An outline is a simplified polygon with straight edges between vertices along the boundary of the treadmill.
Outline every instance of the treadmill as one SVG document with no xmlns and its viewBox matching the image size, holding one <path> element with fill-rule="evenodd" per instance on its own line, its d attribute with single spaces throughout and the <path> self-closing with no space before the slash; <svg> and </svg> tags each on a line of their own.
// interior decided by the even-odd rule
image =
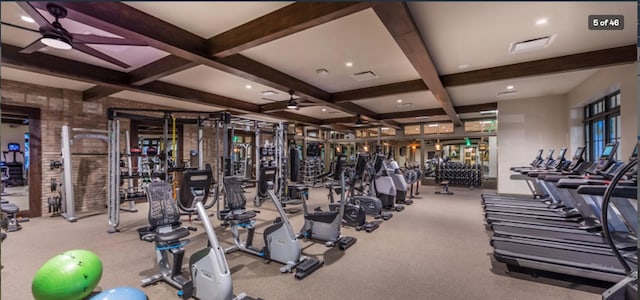
<svg viewBox="0 0 640 300">
<path fill-rule="evenodd" d="M 537 174 L 537 182 L 542 186 L 549 197 L 540 199 L 522 198 L 491 198 L 490 196 L 484 195 L 483 202 L 483 206 L 492 205 L 503 205 L 529 207 L 535 207 L 558 208 L 568 206 L 561 200 L 566 197 L 553 188 L 556 184 L 545 181 L 544 178 L 549 175 L 575 175 L 584 173 L 590 164 L 584 161 L 583 157 L 585 148 L 582 146 L 577 148 L 571 160 L 566 167 L 563 167 L 561 171 L 549 171 Z M 572 208 L 576 206 L 569 203 Z"/>
<path fill-rule="evenodd" d="M 601 226 L 597 226 L 589 230 L 576 228 L 557 227 L 548 225 L 540 225 L 505 222 L 498 222 L 491 224 L 494 236 L 513 237 L 520 237 L 572 243 L 597 247 L 607 248 L 610 246 L 606 242 Z M 638 217 L 636 213 L 630 213 L 637 210 L 634 204 L 625 199 L 615 198 L 611 200 L 614 204 L 618 213 L 610 215 L 608 221 L 608 227 L 612 229 L 611 236 L 616 242 L 616 245 L 622 250 L 630 250 L 637 248 L 637 241 L 634 228 L 630 227 L 638 223 Z M 607 181 L 595 181 L 586 179 L 582 182 L 589 185 L 580 185 L 576 187 L 577 193 L 587 195 L 592 199 L 599 199 L 594 203 L 601 207 L 602 205 L 600 194 L 589 191 L 601 189 L 606 186 Z M 595 210 L 584 213 L 592 218 L 598 220 L 602 219 L 602 213 L 600 209 Z M 635 186 L 638 181 L 631 180 L 621 181 L 620 190 L 627 186 Z M 626 165 L 630 164 L 637 160 L 637 146 L 636 149 Z M 631 172 L 629 177 L 634 176 Z M 602 185 L 594 185 L 598 183 Z"/>
<path fill-rule="evenodd" d="M 581 160 L 582 154 L 584 151 L 584 147 L 579 147 L 577 152 L 581 152 L 577 159 L 576 158 L 575 154 L 571 164 L 564 158 L 566 151 L 566 147 L 561 150 L 557 160 L 552 165 L 553 169 L 541 171 L 532 171 L 527 173 L 528 176 L 533 178 L 540 187 L 545 190 L 546 193 L 549 197 L 537 200 L 517 198 L 513 199 L 505 198 L 496 198 L 486 197 L 483 200 L 485 211 L 501 211 L 500 209 L 496 210 L 491 208 L 502 208 L 537 207 L 541 209 L 560 208 L 564 206 L 558 198 L 554 197 L 545 186 L 544 186 L 539 178 L 546 174 L 564 174 L 561 172 L 572 172 L 575 170 L 568 168 L 572 166 L 578 166 L 575 160 Z"/>
<path fill-rule="evenodd" d="M 494 256 L 496 260 L 511 265 L 535 269 L 611 282 L 617 282 L 626 278 L 628 273 L 623 264 L 619 259 L 620 256 L 623 261 L 635 266 L 637 265 L 637 246 L 631 249 L 621 249 L 616 245 L 613 251 L 608 240 L 606 244 L 610 247 L 595 247 L 589 244 L 583 244 L 519 237 L 506 237 L 494 236 L 491 240 L 491 244 L 494 248 Z M 634 204 L 625 208 L 633 211 L 627 211 L 625 215 L 637 215 L 637 174 L 634 178 L 636 185 L 630 186 L 618 186 L 612 189 L 612 196 Z M 607 215 L 611 216 L 620 212 L 615 210 L 609 210 L 608 201 L 602 201 L 602 222 L 608 230 L 609 221 Z M 579 187 L 583 193 L 601 195 L 607 187 L 603 185 L 599 186 L 588 185 Z M 618 174 L 629 170 L 629 166 L 637 165 L 637 160 L 633 160 L 618 170 Z M 633 232 L 637 226 L 637 217 L 635 223 L 630 226 Z M 615 252 L 621 253 L 619 257 Z M 622 173 L 615 176 L 622 176 Z"/>
<path fill-rule="evenodd" d="M 593 229 L 600 227 L 598 219 L 594 217 L 589 217 L 588 215 L 593 215 L 593 203 L 588 203 L 582 200 L 580 196 L 575 193 L 575 190 L 564 190 L 554 188 L 553 193 L 564 195 L 563 200 L 566 203 L 571 203 L 568 207 L 574 207 L 583 212 L 588 212 L 586 217 L 580 214 L 569 216 L 563 216 L 554 212 L 545 214 L 535 213 L 529 213 L 525 210 L 507 212 L 503 211 L 489 211 L 485 212 L 485 219 L 487 224 L 491 224 L 495 222 L 507 222 L 546 225 L 571 228 Z M 592 165 L 586 174 L 610 174 L 607 176 L 612 177 L 615 171 L 620 164 L 616 164 L 611 153 L 615 153 L 617 147 L 617 143 L 612 143 L 606 145 L 598 163 Z M 544 177 L 544 181 L 548 181 L 557 182 L 562 179 L 569 177 L 575 178 L 575 175 L 553 175 Z"/>
<path fill-rule="evenodd" d="M 508 195 L 488 194 L 483 194 L 481 195 L 483 202 L 489 199 L 525 200 L 528 200 L 546 197 L 532 179 L 521 173 L 533 170 L 543 170 L 545 169 L 554 162 L 553 157 L 554 149 L 549 149 L 546 159 L 542 159 L 543 150 L 541 148 L 536 157 L 529 167 L 513 167 L 509 169 L 516 173 L 511 175 L 510 179 L 515 180 L 524 180 L 533 195 L 529 196 Z"/>
</svg>

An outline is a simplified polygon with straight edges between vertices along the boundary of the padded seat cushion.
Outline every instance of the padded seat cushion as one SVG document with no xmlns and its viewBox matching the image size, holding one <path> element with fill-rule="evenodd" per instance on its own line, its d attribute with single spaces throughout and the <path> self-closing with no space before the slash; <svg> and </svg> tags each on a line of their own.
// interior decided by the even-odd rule
<svg viewBox="0 0 640 300">
<path fill-rule="evenodd" d="M 154 240 L 157 242 L 165 242 L 176 241 L 185 237 L 189 236 L 190 232 L 187 228 L 182 227 L 165 233 L 156 233 Z"/>
<path fill-rule="evenodd" d="M 8 214 L 14 214 L 18 212 L 19 211 L 19 207 L 16 205 L 12 203 L 4 203 L 2 204 L 1 205 L 1 210 L 4 212 Z"/>
<path fill-rule="evenodd" d="M 325 212 L 315 212 L 307 215 L 306 218 L 312 221 L 314 221 L 324 223 L 331 223 L 337 217 L 339 213 L 336 211 L 327 211 Z"/>
<path fill-rule="evenodd" d="M 245 211 L 239 214 L 235 214 L 231 213 L 227 215 L 227 219 L 230 220 L 239 220 L 241 221 L 248 220 L 252 219 L 256 217 L 256 213 L 253 211 Z"/>
</svg>

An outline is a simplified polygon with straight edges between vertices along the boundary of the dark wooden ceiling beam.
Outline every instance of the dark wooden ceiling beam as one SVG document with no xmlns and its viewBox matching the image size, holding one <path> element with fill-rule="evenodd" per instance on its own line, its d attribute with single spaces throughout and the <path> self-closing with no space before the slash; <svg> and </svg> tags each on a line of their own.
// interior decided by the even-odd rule
<svg viewBox="0 0 640 300">
<path fill-rule="evenodd" d="M 123 90 L 123 89 L 106 86 L 98 85 L 96 86 L 88 89 L 82 92 L 83 101 L 85 101 L 89 102 L 98 100 L 102 98 L 107 97 L 113 94 Z"/>
<path fill-rule="evenodd" d="M 446 115 L 445 111 L 441 108 L 436 108 L 432 109 L 427 109 L 411 111 L 396 112 L 390 113 L 380 114 L 381 119 L 386 120 L 392 120 L 406 118 L 410 118 L 427 116 L 442 115 Z"/>
<path fill-rule="evenodd" d="M 337 118 L 325 119 L 321 120 L 320 124 L 323 125 L 328 125 L 346 123 L 355 123 L 357 119 L 357 117 L 340 117 L 342 118 Z"/>
<path fill-rule="evenodd" d="M 364 2 L 297 2 L 255 19 L 211 38 L 207 41 L 209 54 L 220 58 L 236 54 L 240 52 L 257 46 L 301 31 L 348 15 L 370 7 L 370 3 Z"/>
<path fill-rule="evenodd" d="M 455 107 L 457 112 L 460 113 L 474 113 L 478 112 L 487 111 L 497 110 L 497 102 L 492 102 L 490 103 L 477 104 L 471 105 L 461 106 L 457 106 Z"/>
<path fill-rule="evenodd" d="M 553 73 L 568 72 L 628 63 L 635 62 L 637 58 L 637 49 L 635 44 L 619 47 L 599 50 L 557 57 L 527 62 L 472 71 L 441 76 L 442 83 L 447 87 L 465 85 L 505 79 L 515 78 L 529 76 L 543 75 Z"/>
<path fill-rule="evenodd" d="M 462 124 L 449 97 L 448 93 L 440 80 L 438 72 L 405 2 L 379 2 L 374 5 L 373 9 L 395 40 L 424 82 L 432 92 L 436 99 L 456 126 L 461 126 Z"/>
<path fill-rule="evenodd" d="M 345 91 L 332 94 L 333 100 L 335 103 L 339 103 L 372 98 L 420 91 L 428 91 L 428 88 L 420 78 L 416 80 L 412 80 L 382 85 L 359 89 Z"/>
<path fill-rule="evenodd" d="M 349 126 L 338 124 L 333 124 L 331 125 L 324 125 L 321 127 L 325 127 L 330 129 L 331 130 L 332 130 L 343 132 L 351 132 L 355 129 Z"/>
<path fill-rule="evenodd" d="M 266 114 L 274 117 L 281 118 L 293 121 L 307 125 L 318 126 L 320 125 L 320 120 L 307 116 L 286 111 L 276 111 L 278 112 L 273 112 Z"/>
<path fill-rule="evenodd" d="M 146 84 L 160 79 L 166 76 L 188 69 L 197 65 L 197 64 L 189 60 L 173 55 L 169 55 L 165 57 L 141 67 L 128 73 L 129 79 L 129 83 L 137 86 Z"/>
</svg>

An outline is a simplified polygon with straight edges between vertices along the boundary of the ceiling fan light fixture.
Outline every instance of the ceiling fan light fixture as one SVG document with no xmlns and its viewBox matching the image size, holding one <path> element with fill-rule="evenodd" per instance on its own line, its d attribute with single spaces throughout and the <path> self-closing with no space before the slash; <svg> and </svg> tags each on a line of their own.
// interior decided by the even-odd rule
<svg viewBox="0 0 640 300">
<path fill-rule="evenodd" d="M 294 100 L 289 100 L 287 104 L 287 109 L 297 109 L 298 105 L 296 101 Z"/>
<path fill-rule="evenodd" d="M 40 41 L 47 46 L 58 49 L 64 50 L 68 50 L 72 49 L 71 42 L 63 37 L 47 34 L 40 40 Z"/>
</svg>

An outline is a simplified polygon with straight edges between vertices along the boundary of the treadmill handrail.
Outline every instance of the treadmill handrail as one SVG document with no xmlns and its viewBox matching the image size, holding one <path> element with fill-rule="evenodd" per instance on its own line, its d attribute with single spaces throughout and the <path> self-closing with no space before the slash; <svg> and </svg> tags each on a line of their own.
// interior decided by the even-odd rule
<svg viewBox="0 0 640 300">
<path fill-rule="evenodd" d="M 603 229 L 603 234 L 606 240 L 614 254 L 621 264 L 625 270 L 626 274 L 631 274 L 633 271 L 623 256 L 617 248 L 609 231 L 608 219 L 609 203 L 610 203 L 615 186 L 622 177 L 637 164 L 637 160 L 635 160 L 622 167 L 616 174 L 613 178 L 605 191 L 604 196 L 602 203 L 602 208 L 601 221 Z"/>
</svg>

